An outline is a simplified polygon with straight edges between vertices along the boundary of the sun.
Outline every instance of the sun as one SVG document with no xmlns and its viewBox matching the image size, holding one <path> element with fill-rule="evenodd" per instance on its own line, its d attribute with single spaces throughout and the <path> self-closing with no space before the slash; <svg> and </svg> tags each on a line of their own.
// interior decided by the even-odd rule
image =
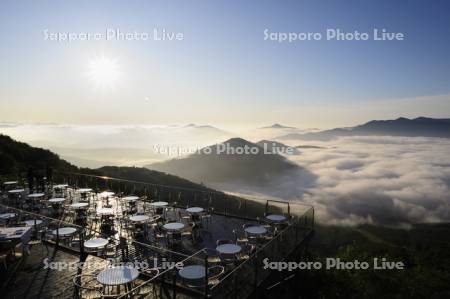
<svg viewBox="0 0 450 299">
<path fill-rule="evenodd" d="M 98 86 L 102 88 L 110 88 L 115 86 L 118 81 L 120 76 L 120 72 L 118 67 L 117 60 L 101 55 L 100 57 L 93 59 L 89 62 L 88 71 L 88 75 L 91 80 Z"/>
</svg>

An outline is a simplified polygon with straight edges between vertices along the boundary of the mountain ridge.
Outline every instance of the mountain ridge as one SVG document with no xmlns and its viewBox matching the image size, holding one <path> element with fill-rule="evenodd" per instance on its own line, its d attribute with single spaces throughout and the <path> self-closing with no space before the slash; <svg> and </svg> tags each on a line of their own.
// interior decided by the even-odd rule
<svg viewBox="0 0 450 299">
<path fill-rule="evenodd" d="M 351 127 L 336 128 L 317 132 L 301 134 L 302 133 L 296 133 L 286 134 L 278 137 L 275 139 L 284 140 L 302 139 L 305 140 L 330 140 L 338 137 L 349 136 L 388 136 L 411 137 L 433 137 L 450 138 L 450 119 L 445 118 L 441 119 L 436 118 L 420 117 L 409 119 L 404 117 L 400 117 L 393 120 L 373 120 L 357 126 Z"/>
</svg>

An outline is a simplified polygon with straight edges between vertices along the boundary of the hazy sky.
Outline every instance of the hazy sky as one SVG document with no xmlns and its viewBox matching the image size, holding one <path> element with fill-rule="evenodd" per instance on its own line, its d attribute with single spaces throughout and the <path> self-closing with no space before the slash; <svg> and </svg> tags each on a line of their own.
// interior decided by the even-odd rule
<svg viewBox="0 0 450 299">
<path fill-rule="evenodd" d="M 259 125 L 277 122 L 304 127 L 321 127 L 356 124 L 375 118 L 392 118 L 400 116 L 415 116 L 450 117 L 450 5 L 448 1 L 274 1 L 136 1 L 110 1 L 2 1 L 0 5 L 0 30 L 2 46 L 0 50 L 0 120 L 29 122 L 135 124 L 208 123 L 214 125 Z M 273 32 L 325 32 L 328 28 L 372 33 L 374 28 L 404 33 L 404 41 L 299 41 L 290 43 L 264 40 L 264 29 Z M 45 33 L 106 33 L 107 28 L 117 29 L 124 33 L 137 31 L 151 34 L 148 40 L 89 40 L 63 41 L 45 40 Z M 152 34 L 155 28 L 160 31 L 183 33 L 183 41 L 155 41 Z M 98 86 L 98 80 L 108 79 L 111 66 L 118 78 L 106 86 Z M 94 67 L 97 78 L 92 78 L 92 69 L 101 57 L 106 57 L 108 67 Z"/>
</svg>

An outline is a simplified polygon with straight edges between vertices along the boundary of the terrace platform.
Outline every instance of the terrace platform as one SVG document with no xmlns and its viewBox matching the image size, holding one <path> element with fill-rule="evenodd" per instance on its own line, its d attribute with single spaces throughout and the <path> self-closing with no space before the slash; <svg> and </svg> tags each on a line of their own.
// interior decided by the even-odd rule
<svg viewBox="0 0 450 299">
<path fill-rule="evenodd" d="M 60 174 L 43 190 L 33 196 L 24 183 L 22 192 L 3 190 L 1 197 L 0 215 L 13 214 L 11 218 L 0 219 L 3 227 L 25 227 L 31 223 L 33 233 L 31 239 L 16 243 L 17 257 L 6 261 L 2 279 L 5 283 L 2 290 L 7 298 L 228 298 L 247 298 L 256 294 L 270 275 L 270 270 L 263 268 L 263 258 L 280 261 L 302 248 L 313 230 L 314 212 L 311 207 L 292 203 L 248 200 L 223 193 L 212 194 L 196 190 L 180 190 L 124 180 L 75 174 Z M 122 286 L 108 286 L 98 279 L 100 272 L 111 267 L 121 267 L 126 264 L 137 270 L 137 277 L 127 277 Z M 86 262 L 83 267 L 70 267 L 61 271 L 43 267 L 50 261 L 54 263 L 65 263 Z M 180 270 L 191 267 L 205 272 L 193 272 L 185 277 Z M 98 240 L 99 248 L 86 247 L 85 242 L 91 239 Z M 266 219 L 266 215 L 277 215 L 273 221 Z M 221 251 L 219 244 L 232 244 Z M 226 253 L 231 248 L 238 251 Z M 140 268 L 144 262 L 148 266 Z M 155 193 L 152 187 L 159 188 Z"/>
</svg>

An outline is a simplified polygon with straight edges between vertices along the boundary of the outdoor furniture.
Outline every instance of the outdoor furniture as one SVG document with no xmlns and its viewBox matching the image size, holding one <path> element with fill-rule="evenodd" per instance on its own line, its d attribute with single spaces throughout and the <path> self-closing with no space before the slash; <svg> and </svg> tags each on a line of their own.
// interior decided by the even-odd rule
<svg viewBox="0 0 450 299">
<path fill-rule="evenodd" d="M 44 197 L 46 195 L 43 193 L 31 193 L 33 194 L 29 194 L 28 197 L 28 198 L 37 199 Z"/>
<path fill-rule="evenodd" d="M 129 217 L 130 221 L 137 223 L 142 223 L 146 222 L 150 220 L 150 217 L 146 215 L 134 215 Z"/>
<path fill-rule="evenodd" d="M 186 228 L 185 224 L 177 222 L 170 222 L 172 223 L 167 223 L 163 225 L 163 229 L 167 231 L 169 236 L 171 236 L 172 237 L 167 240 L 171 241 L 170 245 L 174 245 L 181 242 L 182 234 L 181 235 L 182 231 Z"/>
<path fill-rule="evenodd" d="M 100 255 L 101 252 L 109 242 L 107 239 L 101 238 L 94 238 L 84 242 L 84 247 L 90 252 L 96 252 Z"/>
<path fill-rule="evenodd" d="M 24 223 L 28 226 L 32 227 L 41 225 L 43 221 L 39 219 L 35 219 L 30 220 L 25 220 Z"/>
<path fill-rule="evenodd" d="M 287 217 L 283 215 L 274 214 L 270 214 L 265 217 L 269 222 L 276 223 L 281 223 L 286 221 L 287 219 Z"/>
<path fill-rule="evenodd" d="M 219 254 L 217 251 L 217 250 L 210 248 L 205 248 L 204 251 L 207 257 L 208 266 L 209 265 L 214 265 L 220 263 L 221 261 Z"/>
<path fill-rule="evenodd" d="M 207 225 L 211 224 L 212 220 L 212 216 L 214 212 L 214 208 L 212 207 L 208 209 L 207 210 L 207 211 L 200 216 L 203 224 L 204 220 Z"/>
<path fill-rule="evenodd" d="M 173 222 L 171 223 L 167 223 L 163 225 L 163 227 L 165 230 L 174 232 L 182 230 L 186 226 L 182 223 L 177 222 Z"/>
<path fill-rule="evenodd" d="M 235 244 L 229 243 L 224 243 L 218 242 L 221 241 L 229 241 L 227 240 L 220 240 L 216 243 L 219 245 L 216 248 L 222 263 L 227 264 L 232 264 L 237 261 L 237 254 L 241 252 L 242 248 L 241 246 Z"/>
<path fill-rule="evenodd" d="M 249 234 L 254 235 L 260 236 L 265 234 L 267 233 L 267 229 L 265 227 L 261 226 L 256 226 L 256 225 L 254 226 L 250 226 L 245 228 L 244 231 Z"/>
<path fill-rule="evenodd" d="M 178 275 L 183 279 L 186 284 L 187 285 L 191 287 L 199 287 L 203 285 L 205 281 L 204 281 L 206 274 L 206 270 L 204 266 L 200 265 L 188 265 L 190 266 L 186 266 L 179 270 Z"/>
<path fill-rule="evenodd" d="M 76 190 L 80 195 L 80 199 L 83 200 L 83 201 L 88 199 L 88 195 L 93 191 L 91 188 L 81 188 Z"/>
<path fill-rule="evenodd" d="M 140 198 L 137 196 L 126 196 L 128 197 L 123 197 L 122 200 L 125 200 L 123 201 L 130 203 L 135 202 Z"/>
<path fill-rule="evenodd" d="M 110 268 L 105 269 L 98 274 L 96 278 L 98 282 L 104 286 L 104 295 L 114 295 L 114 288 L 117 296 L 121 294 L 120 286 L 125 286 L 125 292 L 126 292 L 132 289 L 132 283 L 138 278 L 139 274 L 138 270 L 131 267 L 120 266 L 116 267 Z"/>
<path fill-rule="evenodd" d="M 5 225 L 9 225 L 15 218 L 16 220 L 17 215 L 14 213 L 9 212 L 7 213 L 0 214 L 0 223 L 4 223 Z"/>
<path fill-rule="evenodd" d="M 164 209 L 167 205 L 168 207 L 168 202 L 160 201 L 156 201 L 158 202 L 154 202 L 150 203 L 150 206 L 154 208 L 156 213 L 156 214 L 163 215 L 164 213 Z"/>
<path fill-rule="evenodd" d="M 4 267 L 4 271 L 8 269 L 7 259 L 9 256 L 14 254 L 15 245 L 14 244 L 11 240 L 4 240 L 0 238 L 0 259 Z"/>
<path fill-rule="evenodd" d="M 190 207 L 186 209 L 186 212 L 190 214 L 192 219 L 195 223 L 199 223 L 200 219 L 200 215 L 204 212 L 204 209 L 201 207 Z"/>
<path fill-rule="evenodd" d="M 224 267 L 220 265 L 215 265 L 213 266 L 208 268 L 208 285 L 211 286 L 218 284 L 220 282 L 220 278 L 225 272 L 225 267 Z"/>
<path fill-rule="evenodd" d="M 234 229 L 233 232 L 235 239 L 234 238 L 235 243 L 239 245 L 240 244 L 245 244 L 249 241 L 246 235 L 240 231 L 236 229 Z"/>
<path fill-rule="evenodd" d="M 66 191 L 68 187 L 68 184 L 58 184 L 53 186 L 54 194 L 56 196 L 65 197 L 67 192 Z"/>
<path fill-rule="evenodd" d="M 63 198 L 52 198 L 48 200 L 52 207 L 53 208 L 53 212 L 57 215 L 59 215 L 61 206 L 61 204 L 67 199 Z"/>
<path fill-rule="evenodd" d="M 62 241 L 66 243 L 66 245 L 70 246 L 70 241 L 72 240 L 73 236 L 76 232 L 77 231 L 76 228 L 70 227 L 62 227 L 52 231 L 52 234 L 55 238 L 56 236 L 56 242 Z"/>
<path fill-rule="evenodd" d="M 234 244 L 223 244 L 216 247 L 217 252 L 218 252 L 223 255 L 235 255 L 241 252 L 242 248 L 241 246 Z"/>
<path fill-rule="evenodd" d="M 82 274 L 80 275 L 76 275 L 73 279 L 73 283 L 75 287 L 78 298 L 100 298 L 102 295 L 102 286 L 97 280 L 97 276 L 95 275 L 90 275 Z"/>
<path fill-rule="evenodd" d="M 104 216 L 109 216 L 114 215 L 114 209 L 112 208 L 108 208 L 102 207 L 104 208 L 99 208 L 96 210 L 97 214 Z"/>
<path fill-rule="evenodd" d="M 22 195 L 25 191 L 25 189 L 21 188 L 16 188 L 18 189 L 13 189 L 8 191 L 8 195 L 9 203 L 14 206 L 18 207 L 21 202 Z"/>
<path fill-rule="evenodd" d="M 69 206 L 70 207 L 76 210 L 83 210 L 88 208 L 89 206 L 89 204 L 85 202 L 76 202 L 78 203 L 74 203 Z"/>
<path fill-rule="evenodd" d="M 263 226 L 255 225 L 251 225 L 253 226 L 246 226 L 244 229 L 245 233 L 246 233 L 249 240 L 249 242 L 256 243 L 260 242 L 264 237 L 267 234 L 268 230 Z"/>
<path fill-rule="evenodd" d="M 16 244 L 21 243 L 22 243 L 22 252 L 24 253 L 28 252 L 27 247 L 29 241 L 31 237 L 31 227 L 2 227 L 4 228 L 0 228 L 0 240 L 7 240 L 11 241 Z"/>
</svg>

